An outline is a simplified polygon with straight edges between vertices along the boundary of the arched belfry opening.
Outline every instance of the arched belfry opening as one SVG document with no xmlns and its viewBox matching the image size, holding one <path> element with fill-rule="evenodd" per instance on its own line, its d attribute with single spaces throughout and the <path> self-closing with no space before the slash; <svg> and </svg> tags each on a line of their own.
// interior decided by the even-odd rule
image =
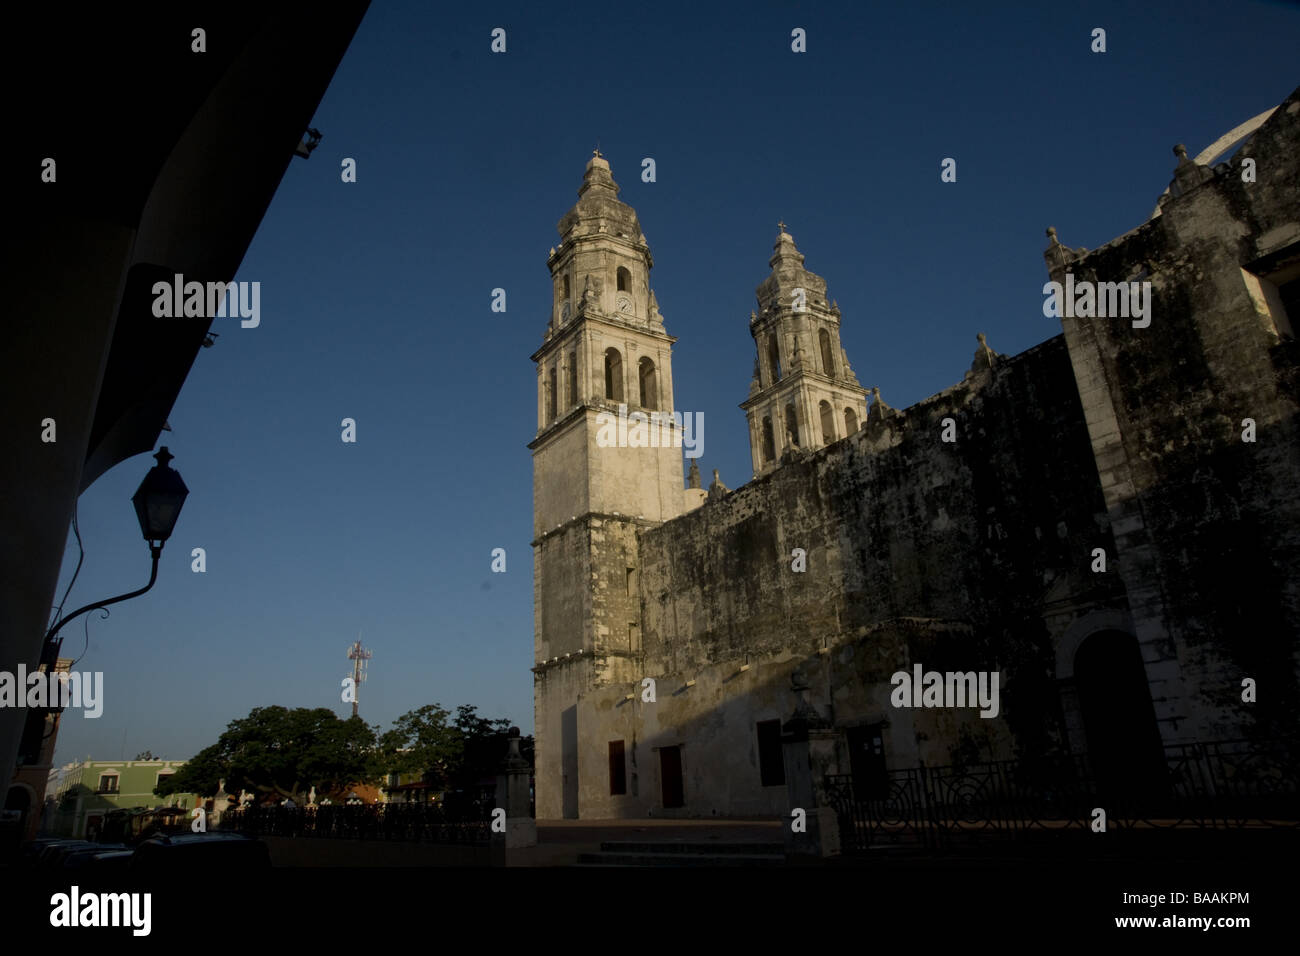
<svg viewBox="0 0 1300 956">
<path fill-rule="evenodd" d="M 620 266 L 617 270 L 616 276 L 617 286 L 617 291 L 622 292 L 631 292 L 631 276 L 630 272 L 626 267 Z"/>
<path fill-rule="evenodd" d="M 784 423 L 787 434 L 787 438 L 791 445 L 797 447 L 800 445 L 800 440 L 798 426 L 798 418 L 796 409 L 793 404 L 786 404 L 784 412 Z"/>
<path fill-rule="evenodd" d="M 642 357 L 638 364 L 638 374 L 641 406 L 648 410 L 658 410 L 658 403 L 657 376 L 655 364 L 649 357 Z"/>
<path fill-rule="evenodd" d="M 618 349 L 611 347 L 605 351 L 605 398 L 611 401 L 620 402 L 624 401 L 623 382 L 623 367 L 622 356 Z"/>
<path fill-rule="evenodd" d="M 820 422 L 822 431 L 823 444 L 830 444 L 836 441 L 833 410 L 829 402 L 824 400 L 819 403 Z"/>
<path fill-rule="evenodd" d="M 767 357 L 770 380 L 769 384 L 777 382 L 781 380 L 782 374 L 780 365 L 778 343 L 775 335 L 769 335 L 767 338 Z"/>
<path fill-rule="evenodd" d="M 818 336 L 819 348 L 821 356 L 823 373 L 829 377 L 834 377 L 835 371 L 830 333 L 824 328 L 819 330 Z"/>
</svg>

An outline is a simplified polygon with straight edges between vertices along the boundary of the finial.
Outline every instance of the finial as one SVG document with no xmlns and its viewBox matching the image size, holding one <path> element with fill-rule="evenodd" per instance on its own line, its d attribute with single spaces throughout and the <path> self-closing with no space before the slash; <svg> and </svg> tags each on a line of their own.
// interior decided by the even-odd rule
<svg viewBox="0 0 1300 956">
<path fill-rule="evenodd" d="M 1187 161 L 1187 153 L 1185 145 L 1180 143 L 1173 147 L 1173 151 L 1180 161 L 1181 163 Z"/>
<path fill-rule="evenodd" d="M 873 386 L 871 390 L 872 395 L 875 402 L 880 402 L 880 390 L 878 386 Z"/>
<path fill-rule="evenodd" d="M 778 222 L 778 226 L 781 233 L 785 233 L 787 227 L 784 222 L 779 220 Z"/>
<path fill-rule="evenodd" d="M 602 154 L 597 144 L 597 147 L 593 149 L 593 156 L 597 158 L 602 157 Z"/>
<path fill-rule="evenodd" d="M 157 461 L 160 467 L 167 467 L 169 462 L 175 458 L 169 452 L 167 446 L 162 446 L 154 457 Z"/>
<path fill-rule="evenodd" d="M 1058 242 L 1057 237 L 1057 231 L 1054 226 L 1049 226 L 1046 231 L 1046 234 L 1053 243 Z"/>
<path fill-rule="evenodd" d="M 977 333 L 977 341 L 983 346 L 987 347 L 986 338 L 985 334 L 981 332 L 982 333 Z"/>
</svg>

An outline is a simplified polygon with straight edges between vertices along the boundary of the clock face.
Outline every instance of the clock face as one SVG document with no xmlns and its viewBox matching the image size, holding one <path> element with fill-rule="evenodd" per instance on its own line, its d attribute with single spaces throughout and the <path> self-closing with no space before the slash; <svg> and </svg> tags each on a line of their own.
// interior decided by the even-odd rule
<svg viewBox="0 0 1300 956">
<path fill-rule="evenodd" d="M 618 311 L 624 313 L 632 313 L 632 302 L 630 296 L 621 293 L 617 298 L 616 303 Z"/>
<path fill-rule="evenodd" d="M 570 313 L 570 304 L 566 302 L 562 304 L 560 311 L 560 319 L 561 323 L 565 322 L 569 319 Z"/>
</svg>

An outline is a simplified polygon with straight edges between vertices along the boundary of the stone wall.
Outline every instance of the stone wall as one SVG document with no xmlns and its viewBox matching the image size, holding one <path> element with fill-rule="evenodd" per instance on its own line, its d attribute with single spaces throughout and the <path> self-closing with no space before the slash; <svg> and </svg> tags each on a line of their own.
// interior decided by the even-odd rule
<svg viewBox="0 0 1300 956">
<path fill-rule="evenodd" d="M 1297 350 L 1277 288 L 1300 274 L 1300 168 L 1294 147 L 1300 136 L 1300 99 L 1293 93 L 1231 161 L 1211 170 L 1182 158 L 1159 216 L 1091 253 L 1052 242 L 1044 256 L 1056 281 L 1149 281 L 1152 286 L 1151 325 L 1140 329 L 1124 318 L 1062 318 L 1119 551 L 1118 568 L 1125 582 L 1165 741 L 1273 735 L 1297 730 L 1300 533 L 1300 433 L 1297 428 Z M 1269 687 L 1256 704 L 1242 704 L 1241 679 L 1252 676 Z M 1243 442 L 1243 420 L 1255 421 L 1256 442 Z M 1245 158 L 1255 159 L 1255 182 L 1242 181 Z"/>
<path fill-rule="evenodd" d="M 1124 609 L 1117 576 L 1089 571 L 1093 547 L 1114 550 L 1064 342 L 1059 336 L 1013 358 L 998 357 L 992 369 L 969 374 L 964 382 L 900 413 L 880 407 L 858 434 L 805 458 L 788 459 L 782 467 L 697 511 L 640 533 L 646 676 L 689 678 L 726 662 L 826 659 L 821 707 L 847 720 L 882 712 L 879 693 L 894 672 L 922 662 L 927 669 L 1002 671 L 1002 712 L 999 718 L 1024 750 L 1051 749 L 1066 743 L 1053 637 L 1078 617 L 1101 608 Z M 916 739 L 894 740 L 898 756 L 919 754 Z M 806 550 L 807 571 L 792 571 L 792 552 Z M 956 442 L 942 442 L 943 419 L 954 419 Z M 858 648 L 849 658 L 836 657 L 848 643 Z M 778 691 L 792 704 L 787 683 L 778 682 Z M 749 740 L 753 724 L 739 730 Z"/>
</svg>

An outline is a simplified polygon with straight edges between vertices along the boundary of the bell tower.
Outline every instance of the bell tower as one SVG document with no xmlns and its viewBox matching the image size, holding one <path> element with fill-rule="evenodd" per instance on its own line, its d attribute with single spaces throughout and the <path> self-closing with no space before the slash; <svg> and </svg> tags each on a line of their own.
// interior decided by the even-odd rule
<svg viewBox="0 0 1300 956">
<path fill-rule="evenodd" d="M 867 419 L 866 395 L 851 368 L 840 342 L 840 309 L 826 297 L 826 280 L 803 267 L 804 258 L 781 222 L 770 265 L 772 272 L 756 289 L 758 312 L 751 312 L 750 331 L 758 350 L 748 399 L 739 406 L 747 413 L 754 477 L 770 472 L 787 452 L 815 450 L 854 433 Z"/>
<path fill-rule="evenodd" d="M 596 151 L 586 167 L 577 202 L 559 222 L 560 243 L 548 255 L 553 294 L 543 344 L 531 357 L 537 367 L 538 433 L 530 445 L 534 468 L 534 500 L 536 805 L 538 817 L 577 817 L 579 804 L 578 729 L 575 702 L 584 689 L 640 677 L 641 628 L 637 531 L 681 515 L 684 505 L 682 433 L 673 421 L 672 344 L 648 281 L 653 260 L 634 209 L 620 201 L 609 163 Z M 583 767 L 583 777 L 600 774 L 601 767 Z"/>
</svg>

